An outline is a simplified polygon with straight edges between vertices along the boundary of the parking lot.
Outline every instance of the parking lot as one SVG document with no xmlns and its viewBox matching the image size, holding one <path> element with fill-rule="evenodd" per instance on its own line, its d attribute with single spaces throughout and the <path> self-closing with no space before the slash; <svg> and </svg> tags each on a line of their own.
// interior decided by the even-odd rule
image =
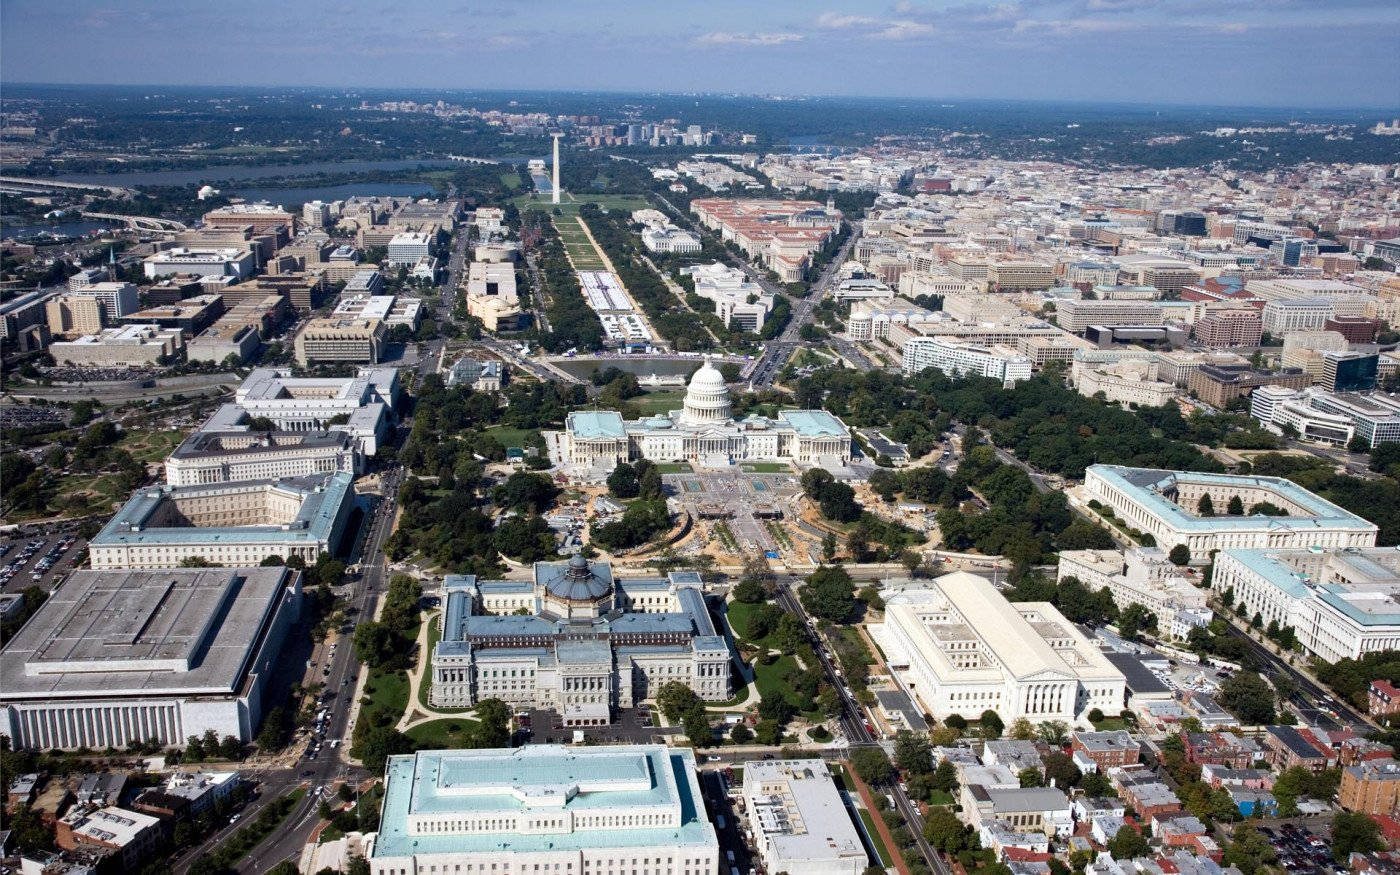
<svg viewBox="0 0 1400 875">
<path fill-rule="evenodd" d="M 1332 857 L 1324 819 L 1309 823 L 1284 822 L 1271 826 L 1260 826 L 1259 831 L 1275 848 L 1278 855 L 1278 865 L 1290 871 L 1309 872 L 1324 872 L 1328 871 L 1345 872 L 1345 868 L 1336 865 Z"/>
<path fill-rule="evenodd" d="M 657 727 L 651 709 L 644 708 L 620 709 L 616 712 L 616 720 L 611 725 L 594 727 L 578 727 L 589 741 L 608 743 L 665 743 L 666 736 L 680 734 L 680 727 Z M 521 726 L 528 726 L 528 743 L 568 743 L 573 740 L 575 727 L 564 727 L 560 713 L 550 709 L 528 709 Z"/>
<path fill-rule="evenodd" d="M 57 529 L 51 534 L 26 537 L 16 535 L 0 540 L 0 590 L 7 592 L 19 592 L 30 586 L 37 585 L 47 591 L 51 590 L 75 568 L 77 558 L 86 547 L 86 541 L 77 536 L 74 526 Z"/>
</svg>

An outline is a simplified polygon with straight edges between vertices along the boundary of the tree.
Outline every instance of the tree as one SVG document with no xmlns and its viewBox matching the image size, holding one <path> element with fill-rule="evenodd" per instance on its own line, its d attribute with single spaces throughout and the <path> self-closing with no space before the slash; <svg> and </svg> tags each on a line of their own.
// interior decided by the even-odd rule
<svg viewBox="0 0 1400 875">
<path fill-rule="evenodd" d="M 471 736 L 469 747 L 480 748 L 499 748 L 508 746 L 510 741 L 510 731 L 511 709 L 502 701 L 495 698 L 489 698 L 478 702 L 475 711 L 475 715 L 479 722 Z"/>
<path fill-rule="evenodd" d="M 1232 495 L 1227 505 L 1227 514 L 1231 516 L 1244 516 L 1244 508 L 1243 503 L 1239 495 Z"/>
<path fill-rule="evenodd" d="M 953 713 L 944 718 L 944 723 L 947 727 L 960 733 L 965 730 L 968 725 L 968 721 L 959 714 Z"/>
<path fill-rule="evenodd" d="M 703 702 L 689 686 L 679 681 L 671 681 L 662 685 L 657 692 L 656 701 L 658 707 L 669 722 L 675 723 L 681 720 L 684 716 L 697 708 L 703 709 Z"/>
<path fill-rule="evenodd" d="M 858 605 L 854 595 L 855 590 L 849 573 L 842 566 L 823 566 L 807 577 L 800 593 L 801 605 L 813 616 L 835 623 L 845 623 L 853 620 Z"/>
<path fill-rule="evenodd" d="M 243 745 L 239 739 L 232 735 L 226 735 L 220 740 L 219 753 L 224 760 L 236 760 L 241 757 Z"/>
<path fill-rule="evenodd" d="M 1028 719 L 1022 717 L 1013 722 L 1010 733 L 1010 737 L 1015 740 L 1025 741 L 1034 739 L 1035 735 L 1035 729 Z"/>
<path fill-rule="evenodd" d="M 981 714 L 979 721 L 984 738 L 993 739 L 1000 738 L 1004 729 L 1004 724 L 998 713 L 994 710 L 988 709 Z"/>
<path fill-rule="evenodd" d="M 933 770 L 931 746 L 926 735 L 905 730 L 898 733 L 895 739 L 895 762 L 901 771 L 907 774 L 916 775 L 928 774 Z"/>
<path fill-rule="evenodd" d="M 753 733 L 748 727 L 741 723 L 733 726 L 729 733 L 731 739 L 735 744 L 742 745 L 748 743 L 753 737 Z"/>
<path fill-rule="evenodd" d="M 944 806 L 940 806 L 931 810 L 924 822 L 924 838 L 936 849 L 949 854 L 955 854 L 966 846 L 968 829 L 950 809 Z"/>
<path fill-rule="evenodd" d="M 1107 777 L 1097 771 L 1082 775 L 1079 781 L 1079 788 L 1090 798 L 1110 797 L 1116 793 Z"/>
<path fill-rule="evenodd" d="M 1184 566 L 1190 563 L 1191 557 L 1189 548 L 1184 544 L 1177 544 L 1171 548 L 1168 554 L 1169 561 L 1178 566 Z"/>
<path fill-rule="evenodd" d="M 388 756 L 411 753 L 415 747 L 412 740 L 392 726 L 369 726 L 362 734 L 357 731 L 356 735 L 361 735 L 354 752 L 361 760 L 365 769 L 373 774 L 383 775 Z"/>
<path fill-rule="evenodd" d="M 956 767 L 950 759 L 943 759 L 934 770 L 930 782 L 932 789 L 954 794 L 957 790 L 959 785 Z"/>
<path fill-rule="evenodd" d="M 1125 824 L 1116 832 L 1114 836 L 1107 844 L 1107 849 L 1115 860 L 1133 859 L 1146 854 L 1149 849 L 1148 841 L 1134 828 Z"/>
<path fill-rule="evenodd" d="M 1197 511 L 1200 516 L 1205 517 L 1211 517 L 1215 516 L 1213 501 L 1209 493 L 1203 493 L 1197 504 Z"/>
<path fill-rule="evenodd" d="M 1259 674 L 1249 671 L 1240 671 L 1222 683 L 1218 697 L 1219 703 L 1247 725 L 1261 725 L 1273 722 L 1275 714 L 1273 690 Z"/>
<path fill-rule="evenodd" d="M 1082 776 L 1081 772 L 1070 757 L 1059 751 L 1053 751 L 1044 757 L 1043 764 L 1046 784 L 1065 790 L 1078 784 Z"/>
<path fill-rule="evenodd" d="M 766 593 L 762 583 L 758 578 L 745 575 L 732 591 L 733 598 L 737 602 L 751 604 L 757 604 L 764 601 Z"/>
<path fill-rule="evenodd" d="M 771 636 L 772 643 L 785 654 L 793 654 L 807 642 L 807 630 L 801 620 L 793 614 L 784 612 L 779 618 Z"/>
<path fill-rule="evenodd" d="M 687 738 L 694 747 L 699 748 L 715 745 L 714 735 L 708 718 L 703 708 L 686 714 L 683 720 L 683 727 Z"/>
<path fill-rule="evenodd" d="M 614 469 L 607 479 L 608 491 L 615 497 L 625 499 L 637 497 L 640 491 L 640 485 L 635 468 L 627 462 L 621 462 Z"/>
<path fill-rule="evenodd" d="M 1341 812 L 1334 816 L 1331 826 L 1333 859 L 1339 863 L 1345 864 L 1352 852 L 1366 853 L 1383 850 L 1386 846 L 1381 837 L 1379 824 L 1369 816 L 1360 812 Z"/>
<path fill-rule="evenodd" d="M 1141 631 L 1155 632 L 1157 628 L 1157 616 L 1140 603 L 1134 602 L 1120 613 L 1118 624 L 1120 633 L 1124 638 L 1136 639 Z"/>
<path fill-rule="evenodd" d="M 895 770 L 889 759 L 882 749 L 876 747 L 872 748 L 860 748 L 851 755 L 851 765 L 863 781 L 872 786 L 881 786 L 889 783 L 895 778 Z"/>
<path fill-rule="evenodd" d="M 1034 788 L 1044 786 L 1044 780 L 1039 770 L 1033 767 L 1028 766 L 1020 770 L 1017 774 L 1020 787 L 1025 788 Z"/>
<path fill-rule="evenodd" d="M 1244 875 L 1253 875 L 1264 867 L 1273 865 L 1277 860 L 1277 852 L 1271 843 L 1256 829 L 1247 823 L 1240 823 L 1234 828 L 1230 842 L 1223 853 L 1222 864 L 1239 868 Z"/>
</svg>

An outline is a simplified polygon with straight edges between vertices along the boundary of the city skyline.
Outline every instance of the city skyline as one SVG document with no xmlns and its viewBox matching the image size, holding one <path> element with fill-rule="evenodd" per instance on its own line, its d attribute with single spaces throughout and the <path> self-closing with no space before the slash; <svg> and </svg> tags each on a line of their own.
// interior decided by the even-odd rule
<svg viewBox="0 0 1400 875">
<path fill-rule="evenodd" d="M 313 86 L 367 88 L 768 94 L 958 100 L 1005 99 L 1226 106 L 1350 106 L 1392 111 L 1395 91 L 1374 85 L 1370 96 L 1356 85 L 1400 80 L 1400 6 L 1375 0 L 1350 0 L 1327 8 L 1325 17 L 1300 0 L 1244 0 L 1226 5 L 1193 0 L 1024 0 L 1018 3 L 766 4 L 760 9 L 733 0 L 638 9 L 616 0 L 568 6 L 544 2 L 513 5 L 464 3 L 442 9 L 418 2 L 369 9 L 329 0 L 284 7 L 253 0 L 237 28 L 221 10 L 188 3 L 131 2 L 118 7 L 80 0 L 51 3 L 16 0 L 0 7 L 0 76 L 6 80 L 66 84 Z M 200 64 L 192 69 L 181 46 L 197 45 Z"/>
</svg>

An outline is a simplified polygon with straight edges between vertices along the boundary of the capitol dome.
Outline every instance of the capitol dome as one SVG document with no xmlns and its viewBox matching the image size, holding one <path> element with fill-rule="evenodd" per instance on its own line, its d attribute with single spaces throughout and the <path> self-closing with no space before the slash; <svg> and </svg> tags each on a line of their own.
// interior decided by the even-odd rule
<svg viewBox="0 0 1400 875">
<path fill-rule="evenodd" d="M 707 356 L 703 364 L 690 379 L 685 397 L 681 421 L 688 425 L 696 426 L 725 424 L 731 417 L 729 392 L 723 376 Z"/>
</svg>

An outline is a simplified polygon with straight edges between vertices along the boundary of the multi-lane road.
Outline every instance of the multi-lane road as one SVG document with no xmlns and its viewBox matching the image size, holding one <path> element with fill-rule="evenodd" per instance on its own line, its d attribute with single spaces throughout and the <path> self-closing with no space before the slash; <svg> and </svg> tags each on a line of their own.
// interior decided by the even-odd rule
<svg viewBox="0 0 1400 875">
<path fill-rule="evenodd" d="M 868 728 L 860 706 L 849 693 L 842 678 L 838 676 L 828 650 L 820 643 L 821 639 L 811 618 L 807 615 L 793 589 L 796 578 L 789 575 L 778 577 L 777 602 L 782 608 L 800 618 L 807 628 L 809 636 L 820 645 L 814 648 L 828 682 L 839 692 L 841 709 L 838 721 L 842 731 L 851 746 L 871 746 L 879 743 L 873 732 Z M 897 784 L 885 789 L 895 801 L 895 806 L 907 822 L 921 852 L 933 870 L 940 875 L 949 875 L 949 871 L 940 854 L 933 849 L 923 837 L 923 827 L 921 813 Z"/>
</svg>

